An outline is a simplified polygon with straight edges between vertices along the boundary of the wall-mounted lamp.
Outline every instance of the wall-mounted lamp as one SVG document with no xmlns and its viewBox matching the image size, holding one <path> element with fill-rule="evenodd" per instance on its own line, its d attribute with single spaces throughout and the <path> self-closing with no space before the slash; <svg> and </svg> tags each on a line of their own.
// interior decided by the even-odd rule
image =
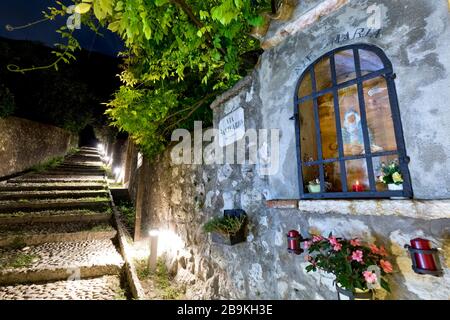
<svg viewBox="0 0 450 320">
<path fill-rule="evenodd" d="M 300 255 L 304 250 L 300 248 L 301 242 L 307 241 L 309 239 L 304 239 L 301 235 L 297 230 L 290 230 L 287 234 L 287 239 L 288 247 L 287 249 L 289 253 L 294 253 L 292 254 Z"/>
<path fill-rule="evenodd" d="M 148 261 L 148 269 L 151 271 L 155 271 L 156 269 L 158 253 L 158 243 L 159 231 L 157 230 L 151 230 L 149 231 L 150 245 L 150 251 Z"/>
<path fill-rule="evenodd" d="M 438 253 L 438 249 L 434 248 L 431 248 L 431 243 L 428 239 L 416 238 L 409 241 L 411 245 L 404 245 L 409 251 L 411 257 L 412 263 L 412 268 L 416 273 L 421 274 L 427 274 L 437 276 L 443 276 L 443 271 L 441 267 L 439 258 Z"/>
</svg>

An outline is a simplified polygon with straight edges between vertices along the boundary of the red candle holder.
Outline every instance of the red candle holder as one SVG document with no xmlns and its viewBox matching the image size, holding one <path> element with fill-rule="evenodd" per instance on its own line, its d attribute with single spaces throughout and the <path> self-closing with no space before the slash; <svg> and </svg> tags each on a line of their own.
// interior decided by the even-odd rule
<svg viewBox="0 0 450 320">
<path fill-rule="evenodd" d="M 364 191 L 364 187 L 363 185 L 358 182 L 360 181 L 356 181 L 356 183 L 352 185 L 353 192 L 362 192 Z"/>
<path fill-rule="evenodd" d="M 298 231 L 296 230 L 290 230 L 287 235 L 288 247 L 287 249 L 289 253 L 300 255 L 304 251 L 300 248 L 300 244 L 303 240 L 304 241 L 302 237 Z"/>
<path fill-rule="evenodd" d="M 443 276 L 443 271 L 441 268 L 437 249 L 431 247 L 431 243 L 428 239 L 416 238 L 409 241 L 411 245 L 404 245 L 409 250 L 412 261 L 412 268 L 416 273 L 421 274 L 427 274 L 437 276 Z"/>
</svg>

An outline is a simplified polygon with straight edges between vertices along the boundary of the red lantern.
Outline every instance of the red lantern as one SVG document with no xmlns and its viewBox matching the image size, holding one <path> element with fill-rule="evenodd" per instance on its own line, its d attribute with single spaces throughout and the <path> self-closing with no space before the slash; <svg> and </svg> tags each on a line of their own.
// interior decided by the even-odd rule
<svg viewBox="0 0 450 320">
<path fill-rule="evenodd" d="M 300 255 L 303 251 L 300 247 L 300 243 L 302 240 L 302 238 L 299 232 L 295 230 L 290 230 L 287 235 L 288 245 L 288 252 Z"/>
<path fill-rule="evenodd" d="M 410 239 L 411 246 L 405 245 L 406 248 L 408 248 L 412 259 L 412 267 L 415 272 L 421 274 L 429 274 L 437 276 L 441 276 L 443 272 L 440 266 L 438 254 L 438 250 L 431 247 L 431 243 L 428 239 L 416 238 L 411 240 Z"/>
</svg>

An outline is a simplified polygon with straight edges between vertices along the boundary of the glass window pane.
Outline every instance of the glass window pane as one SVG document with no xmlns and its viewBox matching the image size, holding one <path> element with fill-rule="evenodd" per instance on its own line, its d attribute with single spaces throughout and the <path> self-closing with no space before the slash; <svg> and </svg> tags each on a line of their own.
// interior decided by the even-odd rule
<svg viewBox="0 0 450 320">
<path fill-rule="evenodd" d="M 364 82 L 363 85 L 368 127 L 372 153 L 387 151 L 393 151 L 397 150 L 397 147 L 389 97 L 386 80 L 382 77 L 378 77 Z"/>
<path fill-rule="evenodd" d="M 299 87 L 299 91 L 298 94 L 299 98 L 311 95 L 312 93 L 312 88 L 311 75 L 309 69 L 305 72 L 305 73 L 304 77 L 301 82 Z"/>
<path fill-rule="evenodd" d="M 345 82 L 356 78 L 355 65 L 353 50 L 345 50 L 339 52 L 335 54 L 335 65 L 336 71 L 337 83 Z"/>
<path fill-rule="evenodd" d="M 357 87 L 358 86 L 354 85 L 339 90 L 339 102 L 343 144 L 344 150 L 344 155 L 348 156 L 364 154 L 364 143 L 360 112 Z"/>
<path fill-rule="evenodd" d="M 366 159 L 358 159 L 356 160 L 352 160 L 346 161 L 347 185 L 349 192 L 361 192 L 370 191 L 370 186 L 368 177 Z"/>
<path fill-rule="evenodd" d="M 338 158 L 338 147 L 337 142 L 336 123 L 336 119 L 334 109 L 334 99 L 333 94 L 327 94 L 318 98 L 319 115 L 322 146 L 323 159 Z"/>
<path fill-rule="evenodd" d="M 302 167 L 303 175 L 303 179 L 305 190 L 303 190 L 307 193 L 320 193 L 319 170 L 319 166 L 317 165 L 313 165 L 309 166 L 307 165 L 303 165 Z"/>
<path fill-rule="evenodd" d="M 362 75 L 363 75 L 376 71 L 380 70 L 384 68 L 384 64 L 383 63 L 378 55 L 371 51 L 363 50 L 359 50 L 359 51 L 361 70 Z"/>
<path fill-rule="evenodd" d="M 303 103 L 299 107 L 300 134 L 301 152 L 301 160 L 304 162 L 310 161 L 314 161 L 318 160 L 316 132 L 316 128 L 314 118 L 314 111 L 312 99 Z"/>
<path fill-rule="evenodd" d="M 389 175 L 387 172 L 383 172 L 383 167 L 391 165 L 394 163 L 398 162 L 398 155 L 392 155 L 390 156 L 374 157 L 372 160 L 373 163 L 374 175 L 376 183 L 376 191 L 385 191 L 392 190 L 399 191 L 403 190 L 402 182 L 403 178 L 400 170 L 398 175 L 392 176 L 393 171 L 389 170 Z M 389 187 L 384 181 L 383 176 L 387 174 L 388 175 L 387 182 L 394 182 L 394 177 L 398 185 L 391 185 L 395 183 L 392 183 Z"/>
<path fill-rule="evenodd" d="M 340 173 L 340 166 L 339 162 L 332 162 L 334 163 L 329 163 L 324 165 L 324 171 L 326 184 L 327 188 L 326 192 L 342 192 L 342 183 Z"/>
<path fill-rule="evenodd" d="M 332 80 L 331 73 L 330 62 L 328 57 L 324 57 L 317 63 L 316 63 L 314 67 L 316 84 L 316 92 L 323 90 L 332 86 Z"/>
</svg>

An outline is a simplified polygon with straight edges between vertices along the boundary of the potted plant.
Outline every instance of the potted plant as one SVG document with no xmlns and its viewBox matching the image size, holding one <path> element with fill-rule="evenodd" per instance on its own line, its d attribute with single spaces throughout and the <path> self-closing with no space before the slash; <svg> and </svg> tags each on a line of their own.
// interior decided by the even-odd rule
<svg viewBox="0 0 450 320">
<path fill-rule="evenodd" d="M 247 216 L 243 210 L 225 210 L 223 217 L 215 217 L 211 219 L 203 225 L 203 230 L 208 233 L 211 233 L 211 237 L 213 242 L 222 244 L 233 245 L 241 242 L 245 242 L 246 238 L 245 232 L 247 221 Z"/>
<path fill-rule="evenodd" d="M 306 272 L 313 272 L 320 270 L 334 274 L 336 287 L 339 300 L 342 294 L 346 296 L 350 299 L 367 300 L 373 299 L 373 290 L 379 286 L 390 292 L 389 285 L 384 276 L 393 271 L 391 263 L 387 259 L 387 253 L 384 247 L 377 247 L 375 244 L 365 245 L 358 239 L 354 239 L 348 240 L 334 237 L 331 233 L 328 237 L 319 236 L 315 235 L 311 240 L 304 242 L 304 247 L 307 252 L 306 259 L 309 263 L 306 267 Z"/>
<path fill-rule="evenodd" d="M 307 186 L 309 192 L 312 193 L 320 193 L 321 191 L 320 184 L 320 180 L 318 179 L 316 179 L 309 182 Z M 325 189 L 326 191 L 331 189 L 331 183 L 325 181 Z"/>
<path fill-rule="evenodd" d="M 403 190 L 403 179 L 398 162 L 398 160 L 393 161 L 387 165 L 383 162 L 381 166 L 381 171 L 380 182 L 387 184 L 388 188 L 388 190 L 393 191 L 399 191 Z"/>
</svg>

